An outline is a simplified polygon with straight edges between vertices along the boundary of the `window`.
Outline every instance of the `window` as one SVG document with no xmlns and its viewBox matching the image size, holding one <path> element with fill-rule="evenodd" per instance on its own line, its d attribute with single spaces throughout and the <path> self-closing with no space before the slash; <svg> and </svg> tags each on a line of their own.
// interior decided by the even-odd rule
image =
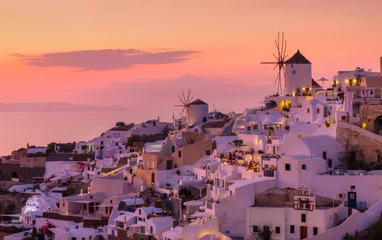
<svg viewBox="0 0 382 240">
<path fill-rule="evenodd" d="M 291 169 L 291 165 L 289 164 L 285 164 L 285 169 L 286 171 L 290 171 Z"/>
<path fill-rule="evenodd" d="M 194 142 L 194 140 L 192 138 L 190 141 L 190 144 L 193 144 Z"/>
<path fill-rule="evenodd" d="M 317 109 L 317 114 L 321 113 L 320 112 L 320 109 Z"/>
<path fill-rule="evenodd" d="M 302 164 L 302 170 L 306 170 L 306 165 L 304 164 Z"/>
<path fill-rule="evenodd" d="M 181 155 L 181 151 L 178 151 L 178 157 L 181 158 L 182 154 Z"/>
<path fill-rule="evenodd" d="M 294 66 L 295 65 L 291 64 L 291 68 L 294 68 Z"/>
<path fill-rule="evenodd" d="M 101 145 L 103 145 L 103 143 L 105 142 L 101 141 Z"/>
<path fill-rule="evenodd" d="M 257 225 L 253 225 L 255 226 L 252 226 L 252 232 L 258 232 L 259 230 L 258 226 Z"/>
<path fill-rule="evenodd" d="M 292 74 L 296 74 L 296 70 L 292 70 Z"/>
<path fill-rule="evenodd" d="M 175 163 L 174 168 L 177 168 L 177 165 Z"/>
<path fill-rule="evenodd" d="M 251 131 L 251 126 L 247 126 L 247 131 Z"/>
<path fill-rule="evenodd" d="M 76 240 L 76 237 L 72 237 L 71 240 Z"/>
<path fill-rule="evenodd" d="M 295 226 L 294 225 L 290 225 L 290 233 L 295 233 Z"/>
<path fill-rule="evenodd" d="M 308 107 L 307 109 L 307 113 L 310 113 L 310 109 Z"/>
<path fill-rule="evenodd" d="M 207 156 L 211 155 L 211 151 L 209 150 L 207 150 L 206 153 Z"/>
<path fill-rule="evenodd" d="M 301 214 L 301 222 L 306 222 L 306 214 Z"/>
<path fill-rule="evenodd" d="M 139 209 L 139 215 L 141 215 L 141 209 Z"/>
<path fill-rule="evenodd" d="M 296 118 L 297 123 L 299 120 L 299 118 Z"/>
<path fill-rule="evenodd" d="M 276 227 L 275 229 L 275 233 L 278 234 L 280 234 L 281 230 L 280 232 L 280 227 Z"/>
<path fill-rule="evenodd" d="M 322 158 L 326 160 L 327 158 L 327 152 L 325 151 L 323 151 L 322 156 Z"/>
<path fill-rule="evenodd" d="M 175 150 L 175 146 L 172 146 L 172 151 L 174 154 Z"/>
<path fill-rule="evenodd" d="M 318 228 L 317 227 L 313 227 L 313 235 L 318 235 Z"/>
</svg>

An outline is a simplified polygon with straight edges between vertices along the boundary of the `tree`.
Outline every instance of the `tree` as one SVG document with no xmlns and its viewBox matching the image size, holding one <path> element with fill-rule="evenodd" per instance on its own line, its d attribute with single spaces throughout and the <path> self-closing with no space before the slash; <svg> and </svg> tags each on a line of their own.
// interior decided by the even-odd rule
<svg viewBox="0 0 382 240">
<path fill-rule="evenodd" d="M 128 146 L 132 147 L 134 142 L 134 139 L 131 135 L 127 140 L 126 146 Z"/>
<path fill-rule="evenodd" d="M 50 143 L 47 145 L 47 148 L 46 153 L 55 153 L 55 151 L 56 143 L 54 142 Z"/>
<path fill-rule="evenodd" d="M 270 240 L 272 239 L 272 235 L 273 231 L 271 229 L 271 225 L 270 225 L 267 224 L 262 227 L 254 225 L 255 226 L 252 226 L 254 231 L 253 231 L 252 235 L 252 239 L 255 240 Z"/>
<path fill-rule="evenodd" d="M 361 162 L 365 162 L 365 157 L 363 151 L 360 147 L 359 145 L 350 145 L 350 141 L 346 139 L 345 146 L 345 151 L 341 153 L 339 159 L 341 163 L 349 169 L 358 169 L 360 164 L 365 165 Z"/>
<path fill-rule="evenodd" d="M 126 125 L 124 122 L 117 122 L 116 125 L 116 127 L 122 127 Z"/>
</svg>

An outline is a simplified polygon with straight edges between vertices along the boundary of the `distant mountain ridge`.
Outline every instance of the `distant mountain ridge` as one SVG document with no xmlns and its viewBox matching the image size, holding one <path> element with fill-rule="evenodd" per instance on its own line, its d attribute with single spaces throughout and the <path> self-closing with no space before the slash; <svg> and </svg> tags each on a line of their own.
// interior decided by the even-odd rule
<svg viewBox="0 0 382 240">
<path fill-rule="evenodd" d="M 120 106 L 101 106 L 91 105 L 83 104 L 85 105 L 67 103 L 65 102 L 49 102 L 45 103 L 0 103 L 0 112 L 59 112 L 82 111 L 125 111 L 130 109 Z"/>
</svg>

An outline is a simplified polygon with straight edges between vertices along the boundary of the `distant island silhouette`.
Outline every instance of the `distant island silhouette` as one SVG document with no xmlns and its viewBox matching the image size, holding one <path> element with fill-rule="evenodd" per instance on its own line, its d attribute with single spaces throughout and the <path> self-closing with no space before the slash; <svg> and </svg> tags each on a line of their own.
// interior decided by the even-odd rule
<svg viewBox="0 0 382 240">
<path fill-rule="evenodd" d="M 0 103 L 0 112 L 61 112 L 84 111 L 125 111 L 130 109 L 120 106 L 101 106 L 91 105 L 83 104 L 85 105 L 67 103 L 65 102 L 48 102 L 44 103 Z"/>
</svg>

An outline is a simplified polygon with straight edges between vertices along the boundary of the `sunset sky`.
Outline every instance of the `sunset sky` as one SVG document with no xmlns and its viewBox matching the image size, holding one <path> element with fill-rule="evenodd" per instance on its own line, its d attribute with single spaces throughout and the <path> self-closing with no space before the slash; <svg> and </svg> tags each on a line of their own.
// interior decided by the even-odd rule
<svg viewBox="0 0 382 240">
<path fill-rule="evenodd" d="M 288 41 L 287 52 L 291 57 L 298 48 L 312 62 L 313 78 L 332 78 L 338 70 L 353 70 L 358 66 L 379 71 L 379 58 L 382 54 L 382 0 L 359 1 L 355 0 L 286 1 L 226 0 L 159 1 L 153 0 L 130 1 L 122 0 L 54 0 L 8 1 L 2 0 L 0 11 L 0 80 L 2 84 L 0 102 L 49 102 L 58 101 L 84 104 L 111 105 L 121 105 L 129 108 L 150 107 L 160 104 L 166 105 L 171 109 L 180 91 L 190 88 L 194 96 L 200 98 L 225 110 L 252 107 L 257 106 L 263 95 L 275 93 L 277 88 L 273 83 L 276 75 L 271 66 L 260 65 L 260 61 L 271 60 L 275 50 L 274 41 L 278 31 L 284 31 Z M 241 104 L 240 108 L 236 108 L 236 104 Z"/>
</svg>

